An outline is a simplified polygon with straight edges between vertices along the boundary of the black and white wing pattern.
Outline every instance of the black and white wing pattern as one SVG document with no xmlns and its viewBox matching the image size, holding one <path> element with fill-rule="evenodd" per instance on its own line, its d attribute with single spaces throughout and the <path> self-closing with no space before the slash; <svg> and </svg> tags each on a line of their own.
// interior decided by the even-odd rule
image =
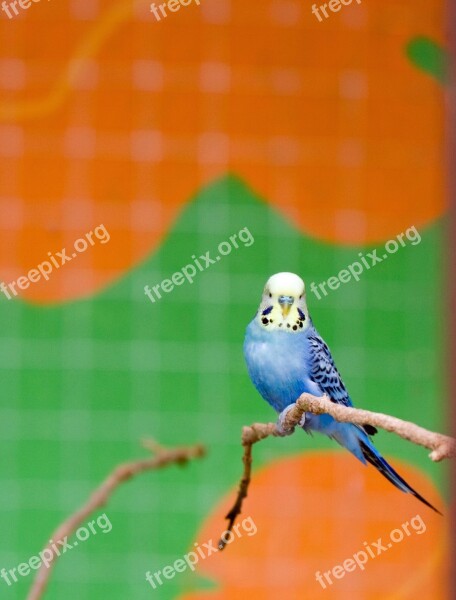
<svg viewBox="0 0 456 600">
<path fill-rule="evenodd" d="M 347 390 L 336 367 L 330 351 L 327 345 L 316 331 L 309 335 L 310 353 L 309 376 L 312 381 L 320 387 L 321 391 L 329 397 L 331 401 L 340 404 L 350 407 L 353 405 Z M 377 433 L 376 428 L 366 424 L 363 428 L 366 433 L 370 435 Z"/>
</svg>

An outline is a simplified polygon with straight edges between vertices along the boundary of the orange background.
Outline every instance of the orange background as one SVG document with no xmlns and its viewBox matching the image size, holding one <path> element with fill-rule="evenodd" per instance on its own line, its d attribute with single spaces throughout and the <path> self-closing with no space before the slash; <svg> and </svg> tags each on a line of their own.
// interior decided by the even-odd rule
<svg viewBox="0 0 456 600">
<path fill-rule="evenodd" d="M 442 2 L 373 0 L 347 6 L 320 24 L 303 0 L 268 0 L 259 4 L 240 0 L 203 0 L 157 22 L 145 2 L 71 2 L 39 2 L 10 21 L 2 12 L 1 58 L 3 93 L 0 108 L 3 176 L 1 180 L 0 267 L 5 279 L 15 279 L 54 253 L 102 222 L 113 235 L 109 255 L 99 245 L 66 266 L 59 277 L 31 286 L 23 295 L 33 301 L 44 302 L 90 294 L 113 279 L 153 251 L 182 208 L 195 192 L 221 174 L 233 171 L 309 235 L 332 242 L 355 245 L 387 239 L 413 224 L 419 228 L 441 215 L 444 207 L 442 170 L 443 108 L 441 86 L 412 65 L 405 53 L 406 43 L 420 34 L 442 43 Z"/>
</svg>

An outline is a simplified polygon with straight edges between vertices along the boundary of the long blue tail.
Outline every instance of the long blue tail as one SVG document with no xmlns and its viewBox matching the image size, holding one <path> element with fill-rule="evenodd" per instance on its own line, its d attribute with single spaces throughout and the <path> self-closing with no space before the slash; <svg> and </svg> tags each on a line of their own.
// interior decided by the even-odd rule
<svg viewBox="0 0 456 600">
<path fill-rule="evenodd" d="M 442 516 L 442 513 L 431 504 L 405 481 L 381 455 L 375 447 L 363 429 L 351 424 L 343 424 L 334 422 L 330 428 L 326 422 L 326 431 L 319 429 L 328 435 L 350 451 L 360 460 L 364 463 L 368 462 L 372 465 L 387 479 L 396 487 L 403 492 L 410 493 L 427 506 Z"/>
<path fill-rule="evenodd" d="M 436 512 L 441 515 L 443 514 L 431 504 L 405 481 L 381 455 L 369 440 L 364 441 L 360 438 L 360 445 L 362 453 L 365 459 L 371 464 L 387 479 L 394 485 L 403 492 L 410 493 L 423 503 Z"/>
</svg>

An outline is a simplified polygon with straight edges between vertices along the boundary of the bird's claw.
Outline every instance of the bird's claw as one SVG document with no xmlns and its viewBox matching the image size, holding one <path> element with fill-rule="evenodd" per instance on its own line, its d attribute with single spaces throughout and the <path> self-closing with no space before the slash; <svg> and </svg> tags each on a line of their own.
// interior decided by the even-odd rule
<svg viewBox="0 0 456 600">
<path fill-rule="evenodd" d="M 294 431 L 294 427 L 292 428 L 286 427 L 286 422 L 288 414 L 296 405 L 293 403 L 286 407 L 279 415 L 276 427 L 277 427 L 277 431 L 280 436 L 286 436 L 291 435 Z M 301 418 L 298 424 L 301 427 L 303 427 L 305 422 L 305 412 Z"/>
</svg>

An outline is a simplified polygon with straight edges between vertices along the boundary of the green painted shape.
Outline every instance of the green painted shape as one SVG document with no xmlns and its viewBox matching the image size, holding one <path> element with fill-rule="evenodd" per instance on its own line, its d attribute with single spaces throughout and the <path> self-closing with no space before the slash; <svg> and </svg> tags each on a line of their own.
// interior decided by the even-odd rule
<svg viewBox="0 0 456 600">
<path fill-rule="evenodd" d="M 424 36 L 420 36 L 412 39 L 406 46 L 406 53 L 409 59 L 416 67 L 432 76 L 440 83 L 444 85 L 448 83 L 450 58 L 448 51 L 439 44 L 433 40 Z"/>
<path fill-rule="evenodd" d="M 2 392 L 0 410 L 1 493 L 0 498 L 0 566 L 11 568 L 35 555 L 61 519 L 76 508 L 117 463 L 143 455 L 138 440 L 148 435 L 167 445 L 204 442 L 210 450 L 205 460 L 144 475 L 119 489 L 106 509 L 114 528 L 109 534 L 100 533 L 61 558 L 54 572 L 47 599 L 98 598 L 146 600 L 154 594 L 165 600 L 199 585 L 194 576 L 177 576 L 155 592 L 145 583 L 145 573 L 172 563 L 190 549 L 200 525 L 223 495 L 236 486 L 240 472 L 240 428 L 247 423 L 272 420 L 274 414 L 249 383 L 241 350 L 246 325 L 254 315 L 265 280 L 271 273 L 287 269 L 302 274 L 308 283 L 324 281 L 358 259 L 358 251 L 368 252 L 371 248 L 331 246 L 302 235 L 297 229 L 235 177 L 227 177 L 207 187 L 187 205 L 158 251 L 95 298 L 45 308 L 1 299 L 0 379 Z M 308 290 L 308 301 L 315 324 L 328 342 L 356 405 L 392 413 L 439 431 L 444 428 L 442 258 L 443 224 L 436 224 L 421 232 L 422 243 L 401 248 L 385 262 L 364 272 L 359 282 L 348 283 L 319 300 Z M 144 284 L 155 285 L 192 261 L 191 256 L 215 251 L 219 243 L 246 227 L 255 236 L 254 245 L 238 249 L 154 304 L 144 296 Z M 288 438 L 266 440 L 255 449 L 255 468 L 276 457 L 317 449 L 340 449 L 326 437 L 297 434 Z M 378 433 L 377 445 L 389 458 L 405 460 L 426 472 L 439 486 L 443 486 L 443 467 L 430 463 L 426 451 L 388 434 Z M 4 590 L 5 597 L 23 600 L 31 580 L 27 578 Z M 422 509 L 411 496 L 410 510 Z M 353 458 L 353 469 L 364 468 Z"/>
</svg>

